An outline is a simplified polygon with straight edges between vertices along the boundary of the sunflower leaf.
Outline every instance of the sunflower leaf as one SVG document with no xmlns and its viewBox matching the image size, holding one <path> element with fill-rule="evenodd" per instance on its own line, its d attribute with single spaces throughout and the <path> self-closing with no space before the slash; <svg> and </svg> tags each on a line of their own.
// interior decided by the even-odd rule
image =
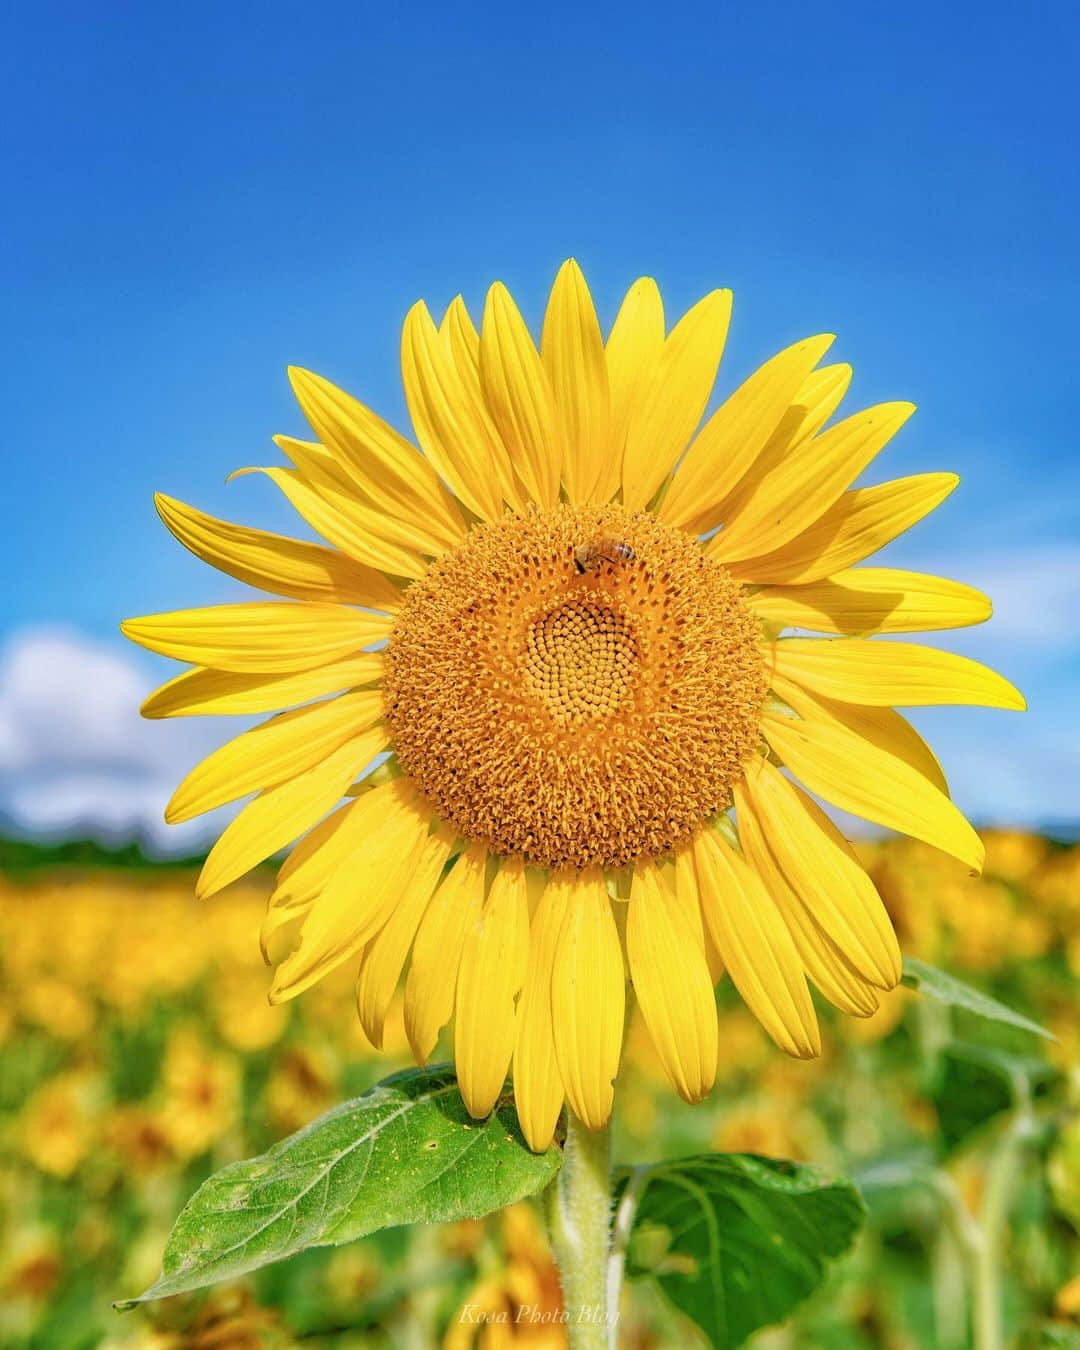
<svg viewBox="0 0 1080 1350">
<path fill-rule="evenodd" d="M 620 1204 L 635 1207 L 627 1263 L 629 1278 L 652 1277 L 670 1301 L 703 1330 L 712 1346 L 724 1350 L 739 1346 L 759 1328 L 781 1322 L 826 1280 L 828 1262 L 849 1250 L 864 1221 L 866 1207 L 850 1181 L 827 1178 L 813 1167 L 749 1154 L 716 1154 L 689 1158 L 638 1169 L 620 1181 Z"/>
<path fill-rule="evenodd" d="M 988 995 L 964 983 L 944 971 L 914 958 L 908 957 L 904 960 L 903 984 L 938 1001 L 970 1012 L 980 1017 L 1013 1026 L 1050 1040 L 1056 1039 L 1052 1033 L 1032 1020 Z"/>
<path fill-rule="evenodd" d="M 465 1108 L 452 1069 L 445 1067 L 395 1074 L 361 1096 L 336 1107 L 259 1157 L 229 1165 L 204 1182 L 182 1211 L 166 1244 L 160 1278 L 140 1296 L 116 1304 L 121 1309 L 229 1279 L 314 1246 L 343 1244 L 383 1228 L 419 1222 L 443 1222 L 480 1217 L 543 1189 L 561 1165 L 561 1151 L 555 1146 L 538 1155 L 524 1143 L 513 1106 L 506 1102 L 484 1121 L 472 1120 Z"/>
</svg>

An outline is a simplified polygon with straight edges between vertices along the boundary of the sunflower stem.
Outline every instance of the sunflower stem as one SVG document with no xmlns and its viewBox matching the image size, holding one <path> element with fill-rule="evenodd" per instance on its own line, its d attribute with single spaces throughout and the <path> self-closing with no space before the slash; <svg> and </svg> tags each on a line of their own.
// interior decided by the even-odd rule
<svg viewBox="0 0 1080 1350">
<path fill-rule="evenodd" d="M 608 1267 L 611 1242 L 611 1149 L 610 1122 L 599 1130 L 589 1130 L 569 1111 L 562 1169 L 547 1191 L 546 1204 L 549 1234 L 561 1280 L 570 1350 L 608 1350 L 615 1345 L 617 1309 L 608 1307 Z"/>
</svg>

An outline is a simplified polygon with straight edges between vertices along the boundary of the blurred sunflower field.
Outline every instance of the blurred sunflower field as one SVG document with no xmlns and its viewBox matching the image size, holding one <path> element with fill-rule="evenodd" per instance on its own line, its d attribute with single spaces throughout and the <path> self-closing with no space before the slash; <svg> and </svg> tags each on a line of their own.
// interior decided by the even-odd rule
<svg viewBox="0 0 1080 1350">
<path fill-rule="evenodd" d="M 143 1347 L 154 1350 L 301 1345 L 490 1347 L 563 1345 L 559 1287 L 538 1210 L 523 1202 L 483 1222 L 390 1230 L 351 1245 L 310 1251 L 233 1284 L 116 1313 L 111 1303 L 151 1284 L 176 1212 L 212 1170 L 257 1152 L 409 1061 L 398 1008 L 379 1055 L 362 1038 L 347 974 L 323 982 L 294 1003 L 272 1008 L 255 937 L 269 885 L 260 877 L 206 903 L 192 899 L 193 870 L 11 847 L 0 855 L 0 974 L 6 995 L 0 1008 L 0 1345 L 11 1347 Z M 897 840 L 860 845 L 909 954 L 947 970 L 1049 1028 L 1052 1041 L 900 989 L 866 1022 L 829 1016 L 821 1060 L 792 1062 L 772 1047 L 751 1016 L 721 985 L 721 1073 L 707 1104 L 692 1109 L 671 1096 L 639 1018 L 632 1022 L 620 1092 L 617 1159 L 642 1162 L 711 1150 L 794 1159 L 851 1177 L 869 1209 L 860 1238 L 785 1328 L 758 1333 L 756 1347 L 970 1347 L 980 1299 L 1001 1298 L 1009 1346 L 1080 1346 L 1080 849 L 1020 832 L 989 832 L 986 873 L 978 880 L 927 847 Z M 619 1343 L 632 1347 L 695 1346 L 701 1334 L 661 1300 L 648 1273 L 627 1288 Z"/>
</svg>

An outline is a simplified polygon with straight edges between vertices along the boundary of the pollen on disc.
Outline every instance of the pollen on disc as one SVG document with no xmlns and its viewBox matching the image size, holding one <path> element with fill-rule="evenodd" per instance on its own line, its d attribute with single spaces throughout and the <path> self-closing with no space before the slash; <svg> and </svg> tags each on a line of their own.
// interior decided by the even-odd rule
<svg viewBox="0 0 1080 1350">
<path fill-rule="evenodd" d="M 525 856 L 541 866 L 620 867 L 638 857 L 660 857 L 688 838 L 702 821 L 730 804 L 732 787 L 757 747 L 766 683 L 758 625 L 745 604 L 741 588 L 721 566 L 705 558 L 697 540 L 641 511 L 561 505 L 475 526 L 457 551 L 438 561 L 407 591 L 386 651 L 386 718 L 400 763 L 436 812 L 468 838 L 485 842 L 495 853 Z"/>
</svg>

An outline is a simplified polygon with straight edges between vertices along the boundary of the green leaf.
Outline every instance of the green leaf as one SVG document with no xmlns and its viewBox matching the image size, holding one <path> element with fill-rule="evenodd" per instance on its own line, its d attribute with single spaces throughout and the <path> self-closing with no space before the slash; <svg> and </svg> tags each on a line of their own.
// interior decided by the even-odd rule
<svg viewBox="0 0 1080 1350">
<path fill-rule="evenodd" d="M 184 1207 L 167 1242 L 160 1278 L 139 1297 L 117 1304 L 121 1309 L 232 1278 L 311 1247 L 344 1243 L 386 1227 L 421 1222 L 443 1222 L 480 1217 L 543 1189 L 561 1166 L 561 1151 L 554 1145 L 541 1155 L 530 1151 L 522 1138 L 512 1104 L 502 1103 L 485 1122 L 469 1117 L 450 1067 L 398 1073 L 357 1098 L 337 1107 L 259 1157 L 232 1164 L 210 1178 Z"/>
<path fill-rule="evenodd" d="M 909 956 L 904 961 L 903 984 L 943 1003 L 963 1009 L 981 1017 L 1016 1027 L 1050 1040 L 1056 1039 L 1052 1033 L 1032 1020 L 1008 1007 L 990 996 L 970 986 L 941 970 Z"/>
<path fill-rule="evenodd" d="M 715 1348 L 737 1347 L 759 1328 L 782 1321 L 825 1280 L 827 1262 L 849 1249 L 865 1218 L 865 1208 L 857 1190 L 849 1181 L 829 1179 L 809 1166 L 747 1154 L 716 1154 L 689 1158 L 637 1170 L 621 1184 L 620 1192 L 636 1209 L 627 1273 L 632 1277 L 653 1276 L 672 1303 L 701 1327 Z"/>
<path fill-rule="evenodd" d="M 1008 1078 L 993 1065 L 967 1053 L 963 1045 L 945 1047 L 941 1054 L 938 1070 L 931 1092 L 938 1118 L 938 1134 L 944 1151 L 952 1152 L 992 1119 L 1014 1106 L 1014 1095 Z"/>
<path fill-rule="evenodd" d="M 947 1153 L 957 1149 L 993 1118 L 1014 1108 L 1020 1098 L 1045 1091 L 1057 1078 L 1057 1071 L 1044 1060 L 1014 1055 L 997 1047 L 955 1041 L 943 1047 L 930 1093 L 938 1115 L 940 1141 Z"/>
</svg>

